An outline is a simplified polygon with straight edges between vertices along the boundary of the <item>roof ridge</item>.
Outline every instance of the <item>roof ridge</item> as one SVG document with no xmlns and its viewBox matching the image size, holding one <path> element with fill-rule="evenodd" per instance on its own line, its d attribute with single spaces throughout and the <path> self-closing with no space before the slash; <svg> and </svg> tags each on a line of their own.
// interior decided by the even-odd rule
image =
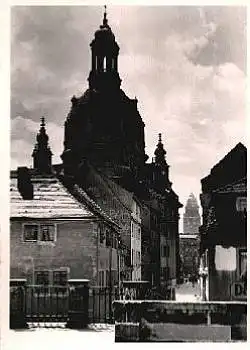
<svg viewBox="0 0 250 350">
<path fill-rule="evenodd" d="M 97 210 L 99 215 L 103 216 L 106 220 L 110 221 L 110 222 L 118 227 L 120 227 L 104 210 L 92 199 L 90 197 L 86 192 L 85 190 L 81 188 L 78 184 L 75 183 L 73 186 L 73 189 L 76 189 L 80 195 L 82 195 L 86 201 L 90 202 L 89 203 L 92 207 L 92 209 Z"/>
</svg>

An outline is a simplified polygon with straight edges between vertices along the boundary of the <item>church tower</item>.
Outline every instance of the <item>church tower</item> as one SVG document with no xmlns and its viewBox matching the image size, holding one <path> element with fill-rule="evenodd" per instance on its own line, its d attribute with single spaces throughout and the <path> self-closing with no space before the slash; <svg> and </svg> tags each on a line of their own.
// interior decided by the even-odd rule
<svg viewBox="0 0 250 350">
<path fill-rule="evenodd" d="M 38 134 L 36 138 L 37 142 L 35 146 L 32 154 L 33 160 L 33 168 L 39 173 L 43 174 L 47 174 L 51 173 L 51 163 L 52 153 L 48 144 L 49 138 L 46 132 L 45 125 L 45 119 L 43 116 L 41 119 L 40 129 Z"/>
<path fill-rule="evenodd" d="M 187 201 L 183 218 L 183 230 L 184 234 L 198 234 L 199 232 L 199 228 L 201 224 L 201 218 L 199 212 L 199 208 L 197 200 L 194 195 L 195 194 L 191 193 Z"/>
<path fill-rule="evenodd" d="M 119 47 L 115 39 L 115 37 L 108 23 L 106 9 L 106 5 L 104 14 L 103 23 L 100 27 L 95 33 L 95 39 L 90 43 L 92 58 L 92 65 L 88 80 L 89 82 L 90 89 L 95 89 L 98 91 L 105 91 L 109 92 L 112 90 L 116 90 L 120 88 L 121 80 L 119 76 L 118 69 L 118 61 Z M 108 90 L 105 89 L 108 87 Z"/>
<path fill-rule="evenodd" d="M 162 142 L 162 135 L 163 134 L 159 133 L 158 138 L 158 142 L 154 153 L 155 157 L 152 159 L 152 163 L 147 164 L 147 176 L 149 183 L 149 185 L 153 188 L 158 192 L 165 192 L 166 190 L 170 190 L 172 184 L 169 179 L 169 165 L 167 164 L 166 157 L 166 151 Z"/>
<path fill-rule="evenodd" d="M 129 178 L 135 179 L 140 178 L 143 167 L 147 158 L 145 153 L 144 130 L 144 124 L 137 108 L 137 100 L 129 98 L 120 88 L 121 82 L 118 70 L 119 47 L 115 39 L 115 37 L 108 23 L 106 8 L 105 9 L 103 22 L 99 29 L 95 32 L 94 38 L 90 45 L 92 58 L 91 68 L 88 79 L 89 87 L 82 96 L 78 97 L 73 96 L 71 100 L 72 106 L 65 123 L 64 151 L 62 155 L 65 171 L 69 173 L 75 173 L 82 162 L 87 161 L 110 177 L 121 179 Z"/>
</svg>

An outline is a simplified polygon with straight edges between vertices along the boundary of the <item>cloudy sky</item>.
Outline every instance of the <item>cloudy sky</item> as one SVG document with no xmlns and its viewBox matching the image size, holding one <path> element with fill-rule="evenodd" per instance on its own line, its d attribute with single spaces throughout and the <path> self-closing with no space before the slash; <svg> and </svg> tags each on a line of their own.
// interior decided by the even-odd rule
<svg viewBox="0 0 250 350">
<path fill-rule="evenodd" d="M 245 103 L 246 63 L 246 11 L 244 7 L 170 7 L 108 6 L 108 20 L 120 47 L 119 70 L 122 81 L 122 88 L 130 98 L 137 97 L 139 110 L 145 123 L 146 150 L 151 159 L 155 148 L 158 133 L 162 132 L 170 170 L 170 179 L 173 183 L 173 187 L 184 204 L 191 190 L 197 197 L 200 192 L 200 179 L 208 174 L 212 166 L 217 162 L 240 141 L 246 144 L 245 125 L 246 118 Z M 42 7 L 13 7 L 11 17 L 11 121 L 11 162 L 12 168 L 22 165 L 32 165 L 31 155 L 39 125 L 40 116 L 44 115 L 47 120 L 47 125 L 54 162 L 59 162 L 63 147 L 64 122 L 70 107 L 70 100 L 73 94 L 80 96 L 87 87 L 87 79 L 90 68 L 90 53 L 89 44 L 93 38 L 94 32 L 102 22 L 103 7 L 78 7 L 74 6 L 58 7 Z"/>
</svg>

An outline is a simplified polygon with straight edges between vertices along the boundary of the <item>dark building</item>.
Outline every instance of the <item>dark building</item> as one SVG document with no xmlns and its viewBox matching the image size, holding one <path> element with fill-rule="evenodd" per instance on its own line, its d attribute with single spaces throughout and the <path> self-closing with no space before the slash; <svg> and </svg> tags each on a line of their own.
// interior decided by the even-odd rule
<svg viewBox="0 0 250 350">
<path fill-rule="evenodd" d="M 92 58 L 91 70 L 88 79 L 89 87 L 79 98 L 74 96 L 71 100 L 71 108 L 65 123 L 64 149 L 62 155 L 63 163 L 51 166 L 51 153 L 48 147 L 48 140 L 44 130 L 44 121 L 42 121 L 41 130 L 37 139 L 38 143 L 33 153 L 34 161 L 34 173 L 51 174 L 59 180 L 74 198 L 81 202 L 83 197 L 87 197 L 92 204 L 91 210 L 98 208 L 113 221 L 120 229 L 116 233 L 119 241 L 118 266 L 120 280 L 147 280 L 166 298 L 174 299 L 174 290 L 179 269 L 179 244 L 178 223 L 179 217 L 178 210 L 182 206 L 179 202 L 178 197 L 172 190 L 168 172 L 169 166 L 166 161 L 164 148 L 160 136 L 152 163 L 146 163 L 148 157 L 145 153 L 144 130 L 144 124 L 137 108 L 137 100 L 128 98 L 120 87 L 121 81 L 118 70 L 119 47 L 107 20 L 105 11 L 103 23 L 95 33 L 94 40 L 90 43 Z M 101 235 L 102 243 L 110 242 L 110 234 L 105 231 Z M 26 184 L 29 188 L 32 193 L 32 186 Z"/>
<path fill-rule="evenodd" d="M 180 248 L 181 270 L 181 275 L 183 279 L 187 278 L 194 277 L 198 279 L 199 273 L 199 266 L 200 258 L 199 260 L 200 244 L 200 240 L 199 235 L 195 235 L 187 234 L 189 235 L 182 234 L 181 233 L 179 237 L 180 239 Z"/>
<path fill-rule="evenodd" d="M 72 106 L 65 123 L 64 151 L 62 157 L 64 165 L 65 173 L 71 173 L 77 171 L 81 162 L 86 159 L 94 166 L 110 177 L 114 177 L 121 184 L 134 191 L 135 183 L 142 175 L 142 169 L 147 158 L 145 153 L 144 132 L 144 124 L 137 108 L 137 100 L 129 98 L 120 87 L 121 81 L 118 70 L 118 64 L 119 48 L 114 35 L 108 23 L 105 12 L 103 23 L 95 33 L 94 40 L 90 43 L 92 58 L 92 65 L 88 80 L 90 86 L 81 97 L 77 98 L 74 96 L 72 99 Z"/>
<path fill-rule="evenodd" d="M 144 130 L 144 124 L 137 108 L 137 100 L 128 98 L 121 88 L 121 81 L 118 70 L 119 47 L 107 20 L 105 12 L 103 23 L 95 33 L 94 39 L 91 43 L 92 64 L 88 80 L 90 86 L 80 98 L 72 97 L 72 106 L 65 123 L 65 130 L 64 151 L 62 155 L 63 162 L 64 176 L 74 178 L 94 199 L 98 204 L 106 206 L 102 203 L 102 197 L 92 190 L 92 186 L 89 182 L 94 177 L 88 175 L 89 168 L 103 178 L 118 194 L 119 200 L 125 202 L 125 207 L 129 207 L 127 199 L 132 194 L 139 207 L 141 214 L 141 277 L 156 286 L 165 285 L 175 285 L 179 266 L 178 222 L 179 218 L 178 211 L 181 205 L 178 200 L 178 196 L 172 190 L 168 175 L 169 167 L 165 159 L 165 151 L 160 137 L 155 153 L 155 158 L 152 163 L 146 164 L 147 157 L 145 153 Z M 131 231 L 123 232 L 122 238 L 126 247 L 131 247 Z M 118 211 L 118 223 L 125 227 L 129 227 L 130 217 L 125 215 L 129 219 L 124 226 L 124 216 L 122 211 Z M 128 255 L 125 261 L 132 262 Z M 128 254 L 132 254 L 132 250 L 128 249 Z"/>
<path fill-rule="evenodd" d="M 145 272 L 144 277 L 147 280 L 155 280 L 157 285 L 167 288 L 169 294 L 173 294 L 177 281 L 178 283 L 180 266 L 179 253 L 179 235 L 178 231 L 179 215 L 178 211 L 182 206 L 179 202 L 178 197 L 172 189 L 172 184 L 169 179 L 169 166 L 166 161 L 166 152 L 162 143 L 161 134 L 159 134 L 159 140 L 155 152 L 155 156 L 150 163 L 145 164 L 145 182 L 146 186 L 149 190 L 149 197 L 143 202 L 147 204 L 148 210 L 149 220 L 143 221 L 143 237 L 144 241 L 143 248 L 147 253 L 143 254 L 143 259 L 145 259 L 145 264 L 143 268 Z M 173 299 L 174 295 L 170 298 Z"/>
<path fill-rule="evenodd" d="M 203 221 L 201 229 L 201 275 L 203 299 L 214 300 L 246 300 L 247 295 L 246 284 L 247 262 L 247 185 L 247 152 L 246 148 L 243 144 L 239 143 L 217 164 L 212 168 L 209 175 L 201 180 L 202 188 L 201 200 L 203 212 Z"/>
<path fill-rule="evenodd" d="M 194 195 L 195 194 L 191 193 L 188 199 L 185 207 L 185 211 L 183 217 L 183 233 L 186 234 L 190 234 L 195 235 L 199 233 L 199 228 L 201 224 L 201 220 L 199 212 L 199 206 L 197 200 Z"/>
</svg>

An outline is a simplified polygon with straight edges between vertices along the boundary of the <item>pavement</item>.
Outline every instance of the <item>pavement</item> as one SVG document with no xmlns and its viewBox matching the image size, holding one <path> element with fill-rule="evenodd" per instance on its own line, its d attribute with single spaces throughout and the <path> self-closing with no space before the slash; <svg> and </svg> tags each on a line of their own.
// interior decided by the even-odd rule
<svg viewBox="0 0 250 350">
<path fill-rule="evenodd" d="M 31 349 L 42 350 L 58 350 L 56 349 L 65 350 L 73 349 L 75 350 L 86 349 L 86 345 L 89 344 L 91 348 L 95 349 L 99 347 L 110 349 L 110 346 L 115 345 L 114 340 L 114 325 L 108 325 L 101 324 L 97 325 L 91 325 L 89 329 L 81 330 L 74 330 L 63 327 L 56 326 L 49 328 L 40 327 L 36 327 L 25 330 L 10 330 L 4 334 L 4 336 L 1 340 L 1 350 L 27 350 Z"/>
<path fill-rule="evenodd" d="M 1 340 L 1 350 L 27 350 L 31 349 L 42 350 L 58 350 L 56 349 L 64 350 L 73 348 L 75 350 L 86 349 L 86 344 L 90 344 L 90 348 L 96 349 L 100 346 L 102 350 L 106 348 L 110 350 L 111 345 L 118 346 L 114 341 L 114 325 L 106 324 L 93 324 L 88 327 L 88 329 L 80 330 L 74 330 L 65 328 L 65 326 L 57 324 L 51 324 L 46 327 L 42 324 L 32 325 L 28 330 L 10 330 L 5 333 Z M 180 285 L 176 288 L 176 301 L 184 302 L 188 301 L 192 302 L 199 301 L 200 288 L 198 282 L 193 288 L 192 283 L 188 282 L 187 283 Z"/>
</svg>

